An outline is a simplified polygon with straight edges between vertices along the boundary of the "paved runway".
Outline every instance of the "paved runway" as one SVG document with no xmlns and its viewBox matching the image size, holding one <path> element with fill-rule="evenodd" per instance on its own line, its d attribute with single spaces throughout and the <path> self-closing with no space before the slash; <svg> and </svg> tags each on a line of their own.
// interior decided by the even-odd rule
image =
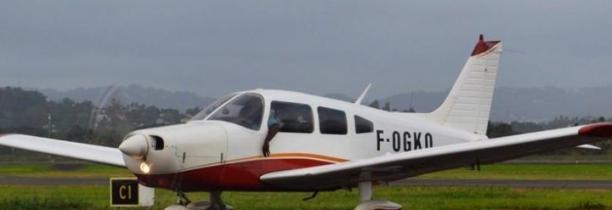
<svg viewBox="0 0 612 210">
<path fill-rule="evenodd" d="M 481 187 L 486 186 L 524 188 L 557 188 L 612 189 L 612 181 L 602 180 L 594 181 L 596 180 L 486 180 L 464 179 L 407 179 L 391 183 L 391 185 L 416 186 L 477 186 Z M 36 177 L 0 176 L 0 185 L 41 185 L 45 186 L 62 185 L 109 185 L 109 178 L 60 178 Z"/>
<path fill-rule="evenodd" d="M 42 185 L 46 186 L 63 185 L 109 185 L 109 178 L 62 178 L 40 177 L 29 177 L 7 176 L 0 176 L 0 185 Z"/>
<path fill-rule="evenodd" d="M 579 188 L 588 189 L 612 189 L 612 181 L 602 180 L 502 180 L 494 179 L 496 180 L 476 179 L 406 179 L 404 180 L 398 181 L 391 184 L 392 185 L 417 186 L 490 186 L 501 187 L 524 188 L 574 188 L 581 189 Z"/>
</svg>

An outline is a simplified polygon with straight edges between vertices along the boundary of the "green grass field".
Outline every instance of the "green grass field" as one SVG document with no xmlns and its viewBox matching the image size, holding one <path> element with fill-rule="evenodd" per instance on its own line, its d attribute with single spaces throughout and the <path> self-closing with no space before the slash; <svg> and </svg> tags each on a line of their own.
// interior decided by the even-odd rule
<svg viewBox="0 0 612 210">
<path fill-rule="evenodd" d="M 431 179 L 510 179 L 533 180 L 543 179 L 554 180 L 612 180 L 612 164 L 496 164 L 494 165 L 483 165 L 480 171 L 473 171 L 462 168 L 444 171 L 419 176 L 418 178 Z M 111 177 L 130 176 L 131 174 L 127 169 L 110 166 L 93 164 L 89 164 L 67 167 L 70 169 L 65 169 L 60 166 L 49 164 L 5 164 L 0 166 L 0 176 L 52 177 Z"/>
<path fill-rule="evenodd" d="M 520 189 L 501 187 L 442 187 L 378 186 L 375 192 L 375 198 L 392 200 L 403 205 L 405 209 L 543 209 L 612 209 L 612 190 L 550 189 Z M 5 185 L 0 187 L 0 209 L 109 209 L 109 197 L 108 186 L 27 186 Z M 540 179 L 555 180 L 612 180 L 612 164 L 497 164 L 483 166 L 481 171 L 473 171 L 462 168 L 434 173 L 418 177 L 422 179 L 523 179 L 536 180 Z M 309 193 L 262 193 L 228 192 L 223 195 L 224 199 L 236 209 L 273 210 L 298 209 L 329 210 L 352 209 L 357 205 L 358 196 L 357 192 L 337 191 L 335 192 L 323 192 L 314 200 L 303 202 L 302 198 L 309 196 Z M 125 169 L 109 166 L 89 164 L 80 166 L 68 166 L 45 164 L 0 164 L 0 176 L 57 177 L 105 177 L 130 176 L 129 172 Z M 175 202 L 174 193 L 166 190 L 156 190 L 156 209 L 160 209 Z M 207 200 L 207 193 L 189 193 L 191 200 Z"/>
<path fill-rule="evenodd" d="M 383 198 L 392 200 L 403 205 L 405 209 L 422 210 L 441 209 L 571 209 L 612 209 L 612 192 L 607 190 L 528 189 L 522 189 L 479 187 L 377 187 L 375 195 L 378 198 Z M 36 187 L 30 186 L 0 186 L 0 209 L 113 209 L 108 206 L 108 190 L 106 186 Z M 356 192 L 338 191 L 321 193 L 316 199 L 304 202 L 301 198 L 308 196 L 308 193 L 254 193 L 234 192 L 224 193 L 224 199 L 236 209 L 267 210 L 307 209 L 318 210 L 343 210 L 355 208 L 358 196 Z M 174 193 L 164 190 L 158 190 L 156 194 L 156 206 L 152 209 L 161 209 L 175 201 Z M 194 200 L 203 200 L 208 196 L 204 193 L 193 193 L 189 196 Z"/>
<path fill-rule="evenodd" d="M 73 177 L 77 178 L 114 177 L 120 177 L 131 176 L 131 173 L 127 169 L 118 167 L 104 165 L 94 164 L 71 165 L 65 166 L 53 164 L 41 163 L 39 164 L 4 164 L 0 165 L 0 176 L 13 176 L 36 177 Z"/>
</svg>

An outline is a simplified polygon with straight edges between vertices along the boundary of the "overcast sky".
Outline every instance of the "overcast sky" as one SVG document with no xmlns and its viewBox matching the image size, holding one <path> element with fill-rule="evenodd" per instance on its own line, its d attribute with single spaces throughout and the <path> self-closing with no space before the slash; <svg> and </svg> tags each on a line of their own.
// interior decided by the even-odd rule
<svg viewBox="0 0 612 210">
<path fill-rule="evenodd" d="M 371 94 L 380 97 L 413 90 L 439 91 L 449 89 L 472 49 L 479 33 L 484 33 L 486 38 L 503 40 L 505 51 L 502 57 L 498 86 L 525 87 L 553 86 L 569 88 L 612 84 L 612 1 L 488 1 L 379 1 L 318 1 L 312 0 L 224 1 L 63 1 L 57 0 L 25 1 L 15 0 L 0 2 L 0 86 L 13 85 L 41 88 L 67 89 L 81 87 L 136 84 L 174 90 L 188 90 L 207 96 L 218 96 L 231 91 L 256 88 L 278 88 L 318 93 L 341 93 L 355 96 L 370 82 L 374 83 Z"/>
</svg>

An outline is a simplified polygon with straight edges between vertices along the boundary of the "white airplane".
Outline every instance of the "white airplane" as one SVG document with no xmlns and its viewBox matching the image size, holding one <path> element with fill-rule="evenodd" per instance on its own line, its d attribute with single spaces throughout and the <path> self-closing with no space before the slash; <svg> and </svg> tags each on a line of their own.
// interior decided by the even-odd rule
<svg viewBox="0 0 612 210">
<path fill-rule="evenodd" d="M 355 209 L 400 209 L 401 206 L 390 201 L 372 200 L 372 185 L 389 182 L 432 172 L 478 164 L 493 163 L 533 154 L 592 143 L 612 137 L 612 123 L 591 124 L 498 138 L 487 138 L 486 133 L 502 45 L 501 41 L 484 41 L 482 34 L 446 99 L 439 108 L 430 113 L 402 113 L 385 111 L 360 105 L 368 89 L 353 103 L 291 91 L 257 89 L 229 94 L 209 106 L 187 123 L 139 130 L 129 133 L 118 148 L 99 146 L 18 134 L 7 134 L 0 136 L 1 145 L 128 168 L 138 179 L 141 184 L 151 187 L 177 191 L 177 204 L 167 209 L 184 209 L 189 202 L 185 192 L 210 191 L 210 209 L 227 209 L 221 198 L 221 191 L 288 191 L 309 192 L 330 191 L 355 187 L 359 189 L 361 202 Z"/>
</svg>

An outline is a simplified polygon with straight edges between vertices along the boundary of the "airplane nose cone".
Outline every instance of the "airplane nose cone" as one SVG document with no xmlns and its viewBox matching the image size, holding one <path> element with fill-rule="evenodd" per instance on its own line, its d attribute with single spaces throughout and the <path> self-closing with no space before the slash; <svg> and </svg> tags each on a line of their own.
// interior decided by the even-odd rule
<svg viewBox="0 0 612 210">
<path fill-rule="evenodd" d="M 119 150 L 126 155 L 127 155 L 134 158 L 140 159 L 146 156 L 146 155 L 148 151 L 148 143 L 144 135 L 133 135 L 124 140 L 119 146 Z"/>
</svg>

